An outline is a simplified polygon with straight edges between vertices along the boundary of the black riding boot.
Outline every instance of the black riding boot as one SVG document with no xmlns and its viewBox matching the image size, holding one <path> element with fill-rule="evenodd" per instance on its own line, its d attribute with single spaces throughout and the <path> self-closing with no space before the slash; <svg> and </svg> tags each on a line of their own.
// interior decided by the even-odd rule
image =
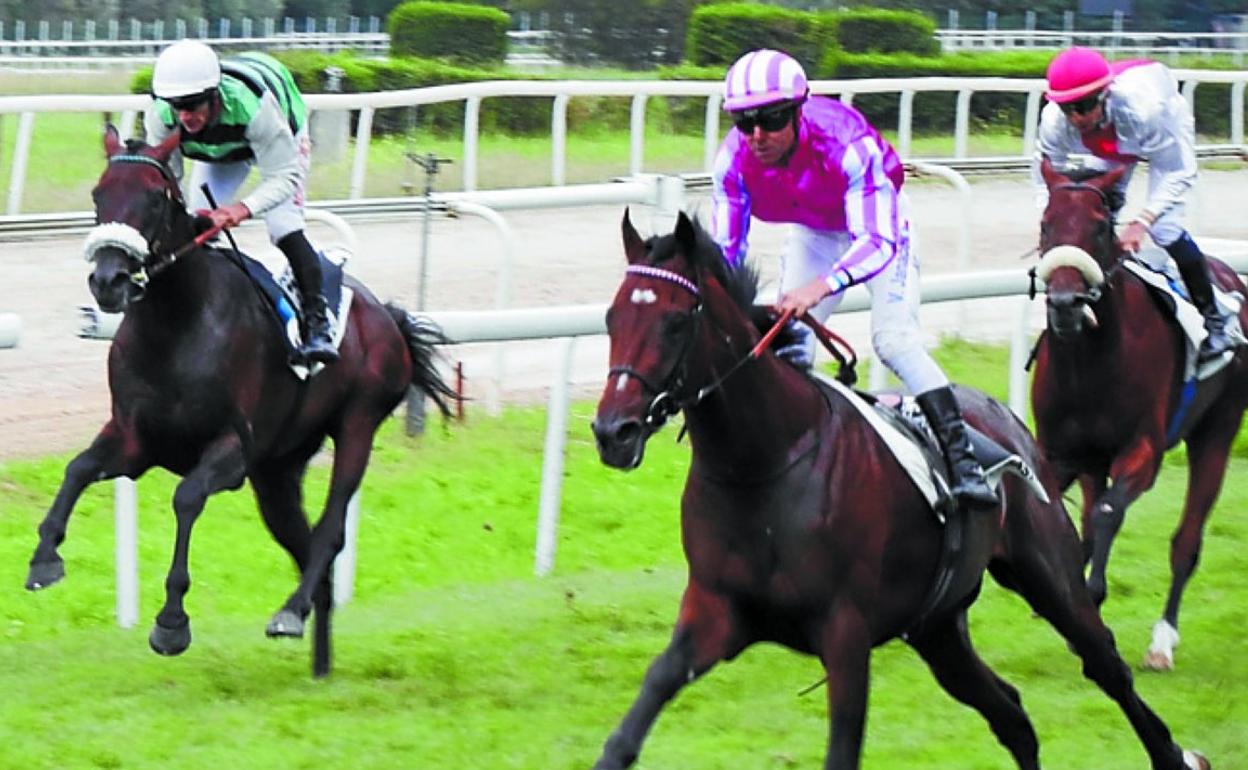
<svg viewBox="0 0 1248 770">
<path fill-rule="evenodd" d="M 1227 319 L 1216 306 L 1206 258 L 1186 231 L 1179 239 L 1165 248 L 1176 263 L 1193 302 L 1203 315 L 1207 336 L 1201 345 L 1198 357 L 1201 361 L 1213 359 L 1232 349 L 1235 344 L 1226 331 Z"/>
<path fill-rule="evenodd" d="M 277 244 L 289 261 L 301 294 L 305 327 L 304 343 L 299 352 L 305 361 L 330 364 L 337 361 L 339 356 L 332 343 L 325 299 L 321 291 L 322 275 L 318 256 L 302 231 L 295 231 L 281 238 Z"/>
<path fill-rule="evenodd" d="M 983 469 L 974 455 L 964 421 L 951 388 L 945 385 L 918 395 L 916 400 L 932 427 L 946 455 L 953 482 L 952 492 L 961 508 L 994 508 L 1000 503 L 997 495 L 985 480 Z"/>
</svg>

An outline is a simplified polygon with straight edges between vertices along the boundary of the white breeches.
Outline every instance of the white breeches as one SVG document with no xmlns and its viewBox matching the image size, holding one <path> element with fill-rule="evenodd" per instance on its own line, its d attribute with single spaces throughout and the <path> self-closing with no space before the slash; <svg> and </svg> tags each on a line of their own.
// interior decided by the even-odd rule
<svg viewBox="0 0 1248 770">
<path fill-rule="evenodd" d="M 915 395 L 948 385 L 948 379 L 923 346 L 918 320 L 919 296 L 919 269 L 916 234 L 910 222 L 908 200 L 904 193 L 898 197 L 901 239 L 895 258 L 888 266 L 865 283 L 871 297 L 870 323 L 873 348 L 879 360 L 895 373 L 909 391 Z M 817 230 L 794 224 L 791 230 L 782 267 L 780 292 L 801 286 L 830 271 L 851 244 L 848 233 Z M 813 316 L 822 323 L 836 310 L 844 296 L 843 292 L 824 299 L 810 311 Z M 815 341 L 812 335 L 806 343 L 813 349 Z"/>
<path fill-rule="evenodd" d="M 209 163 L 197 160 L 192 162 L 186 193 L 189 211 L 211 208 L 201 190 L 201 185 L 207 184 L 219 206 L 235 201 L 237 193 L 254 165 L 254 161 L 239 161 L 220 163 Z M 295 137 L 300 146 L 299 158 L 303 168 L 302 181 L 292 196 L 263 214 L 270 240 L 275 244 L 285 236 L 305 228 L 304 205 L 306 198 L 305 186 L 310 166 L 310 145 L 306 128 Z"/>
</svg>

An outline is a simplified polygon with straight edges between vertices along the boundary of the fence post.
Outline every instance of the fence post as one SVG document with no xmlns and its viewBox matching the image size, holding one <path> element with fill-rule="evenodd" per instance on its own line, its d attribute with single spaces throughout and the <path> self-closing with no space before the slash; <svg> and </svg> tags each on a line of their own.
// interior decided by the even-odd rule
<svg viewBox="0 0 1248 770">
<path fill-rule="evenodd" d="M 549 396 L 547 422 L 543 456 L 538 528 L 535 551 L 535 574 L 540 577 L 548 574 L 553 568 L 557 539 L 557 532 L 565 451 L 571 372 L 575 337 L 564 337 L 559 344 L 561 363 L 560 375 L 554 382 Z"/>
<path fill-rule="evenodd" d="M 116 605 L 117 624 L 124 629 L 132 628 L 138 622 L 138 592 L 139 588 L 137 546 L 138 533 L 137 512 L 137 493 L 135 481 L 126 477 L 117 477 L 114 486 Z"/>
<path fill-rule="evenodd" d="M 642 172 L 644 151 L 645 116 L 647 96 L 643 94 L 635 94 L 632 99 L 630 113 L 630 175 L 637 175 Z"/>
<path fill-rule="evenodd" d="M 555 186 L 561 186 L 565 185 L 566 165 L 566 136 L 567 132 L 566 121 L 567 106 L 571 97 L 564 92 L 555 96 L 552 107 L 551 130 L 551 184 Z"/>
</svg>

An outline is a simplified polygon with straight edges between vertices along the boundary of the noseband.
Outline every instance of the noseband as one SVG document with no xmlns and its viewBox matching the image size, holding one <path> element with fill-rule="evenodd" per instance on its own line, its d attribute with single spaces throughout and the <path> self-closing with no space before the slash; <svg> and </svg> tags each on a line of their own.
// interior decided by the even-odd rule
<svg viewBox="0 0 1248 770">
<path fill-rule="evenodd" d="M 1112 254 L 1114 249 L 1113 212 L 1108 194 L 1099 187 L 1082 182 L 1067 182 L 1055 186 L 1053 190 L 1067 190 L 1077 192 L 1093 192 L 1098 196 L 1101 208 L 1107 215 L 1102 233 L 1098 235 L 1097 251 L 1101 253 Z M 1104 289 L 1109 283 L 1112 276 L 1121 266 L 1121 259 L 1117 259 L 1108 270 L 1103 270 L 1102 279 L 1098 284 L 1089 286 L 1089 291 L 1073 295 L 1076 301 L 1089 305 L 1097 303 L 1103 295 Z M 1030 269 L 1028 273 L 1030 279 L 1029 298 L 1034 299 L 1037 293 L 1038 266 Z M 1056 247 L 1046 248 L 1042 243 L 1040 248 L 1042 263 L 1046 255 Z"/>
<path fill-rule="evenodd" d="M 157 231 L 146 235 L 125 222 L 112 222 L 100 223 L 88 233 L 84 246 L 86 261 L 93 261 L 99 249 L 106 247 L 118 248 L 139 262 L 140 269 L 130 274 L 130 281 L 142 292 L 146 287 L 151 277 L 172 265 L 181 254 L 183 250 L 171 251 L 166 247 L 170 235 L 172 215 L 171 207 L 175 205 L 185 211 L 185 204 L 178 184 L 167 164 L 154 158 L 138 154 L 120 153 L 109 157 L 109 164 L 122 163 L 146 165 L 158 169 L 164 181 L 164 186 Z"/>
<path fill-rule="evenodd" d="M 692 322 L 678 359 L 663 382 L 658 387 L 629 364 L 609 368 L 608 377 L 620 374 L 635 377 L 645 389 L 655 395 L 646 409 L 644 423 L 652 430 L 657 430 L 672 416 L 688 405 L 695 404 L 706 396 L 706 389 L 702 389 L 692 397 L 682 399 L 676 395 L 684 386 L 688 358 L 697 334 L 697 322 L 702 315 L 703 305 L 699 288 L 692 281 L 673 271 L 646 265 L 631 265 L 626 268 L 626 273 L 654 278 L 675 284 L 693 295 L 696 301 L 690 313 Z"/>
</svg>

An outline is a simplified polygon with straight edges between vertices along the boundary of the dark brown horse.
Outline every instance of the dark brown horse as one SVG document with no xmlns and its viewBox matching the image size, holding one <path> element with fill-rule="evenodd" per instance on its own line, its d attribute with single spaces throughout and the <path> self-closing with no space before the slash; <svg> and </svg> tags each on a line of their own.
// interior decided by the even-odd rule
<svg viewBox="0 0 1248 770">
<path fill-rule="evenodd" d="M 1083 494 L 1083 532 L 1086 558 L 1091 560 L 1088 584 L 1099 605 L 1107 594 L 1106 571 L 1110 549 L 1130 504 L 1154 485 L 1165 450 L 1182 439 L 1188 447 L 1189 481 L 1181 522 L 1170 544 L 1171 586 L 1162 619 L 1156 623 L 1145 665 L 1157 669 L 1172 669 L 1182 591 L 1197 566 L 1204 524 L 1222 485 L 1231 446 L 1248 403 L 1248 358 L 1240 348 L 1228 366 L 1193 388 L 1184 382 L 1184 340 L 1180 329 L 1140 277 L 1124 267 L 1124 255 L 1117 246 L 1107 195 L 1121 176 L 1121 169 L 1076 183 L 1044 164 L 1041 170 L 1049 188 L 1049 201 L 1041 223 L 1039 276 L 1047 282 L 1047 328 L 1037 346 L 1032 395 L 1038 442 L 1054 468 L 1063 491 L 1077 479 Z M 1215 282 L 1224 288 L 1248 294 L 1235 273 L 1221 261 L 1209 259 Z M 1241 310 L 1241 324 L 1248 320 L 1248 311 Z"/>
<path fill-rule="evenodd" d="M 1166 725 L 1142 702 L 1083 581 L 1078 537 L 1058 498 L 1056 483 L 1025 427 L 1003 406 L 970 388 L 956 389 L 967 420 L 1037 470 L 1051 502 L 1044 502 L 1019 477 L 1004 478 L 999 512 L 973 515 L 966 529 L 967 557 L 978 565 L 973 581 L 961 587 L 949 606 L 918 621 L 941 557 L 942 528 L 924 497 L 877 433 L 851 402 L 770 354 L 739 366 L 760 337 L 749 315 L 757 280 L 750 270 L 730 270 L 702 228 L 681 214 L 673 234 L 642 240 L 625 216 L 623 232 L 628 271 L 607 314 L 611 371 L 593 425 L 603 463 L 626 470 L 641 464 L 645 443 L 666 416 L 683 409 L 693 455 L 681 504 L 682 537 L 690 574 L 670 646 L 655 659 L 629 712 L 607 742 L 595 768 L 614 770 L 632 765 L 658 712 L 682 687 L 756 642 L 772 641 L 821 658 L 827 673 L 831 726 L 825 768 L 843 770 L 858 768 L 866 713 L 871 650 L 903 634 L 951 696 L 979 711 L 1021 769 L 1039 768 L 1038 740 L 1015 689 L 990 670 L 972 648 L 965 611 L 978 593 L 984 565 L 1001 584 L 1018 592 L 1065 637 L 1083 660 L 1083 671 L 1118 703 L 1140 738 L 1154 770 L 1209 767 L 1203 759 L 1176 746 Z"/>
<path fill-rule="evenodd" d="M 181 252 L 198 234 L 166 163 L 179 135 L 154 148 L 135 142 L 124 148 L 111 126 L 104 135 L 108 164 L 93 193 L 99 229 L 108 228 L 110 244 L 94 249 L 89 287 L 102 310 L 126 313 L 108 355 L 112 416 L 90 446 L 68 464 L 61 488 L 42 523 L 26 586 L 33 591 L 54 584 L 65 575 L 59 549 L 72 508 L 88 483 L 119 476 L 136 478 L 155 465 L 183 476 L 172 499 L 177 525 L 172 564 L 165 582 L 166 600 L 148 640 L 157 653 L 176 656 L 189 646 L 192 632 L 182 602 L 190 584 L 188 564 L 191 530 L 209 495 L 251 481 L 265 524 L 300 569 L 300 583 L 265 629 L 270 636 L 302 636 L 306 616 L 316 606 L 313 672 L 322 676 L 330 670 L 331 563 L 343 544 L 346 507 L 366 471 L 375 431 L 413 385 L 431 395 L 444 410 L 452 393 L 436 370 L 433 344 L 443 339 L 435 327 L 377 299 L 357 281 L 344 279 L 354 292 L 340 360 L 306 382 L 293 375 L 277 325 L 244 270 L 223 251 L 195 246 Z M 304 512 L 301 487 L 307 464 L 328 436 L 334 443 L 333 469 L 325 508 L 314 529 Z"/>
</svg>

